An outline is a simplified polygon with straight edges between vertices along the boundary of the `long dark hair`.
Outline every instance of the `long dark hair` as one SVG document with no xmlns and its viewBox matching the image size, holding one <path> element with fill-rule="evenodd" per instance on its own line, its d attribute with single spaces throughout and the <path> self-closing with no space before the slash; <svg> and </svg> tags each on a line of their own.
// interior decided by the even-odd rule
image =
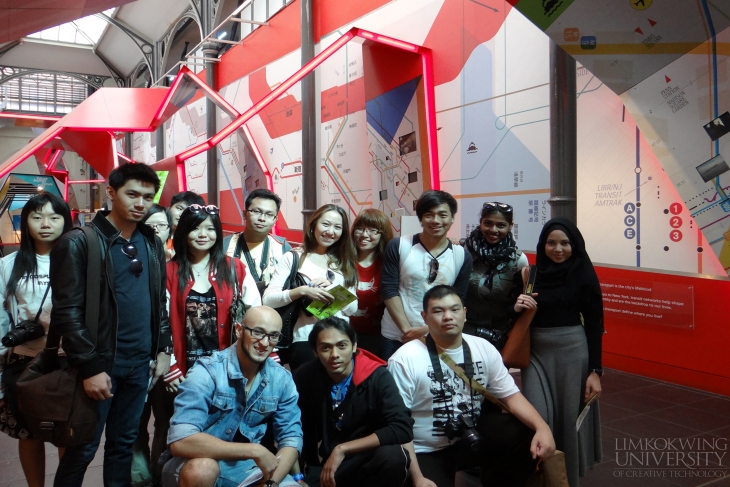
<svg viewBox="0 0 730 487">
<path fill-rule="evenodd" d="M 343 225 L 341 237 L 332 245 L 327 249 L 326 253 L 333 258 L 338 268 L 344 277 L 346 287 L 353 287 L 357 282 L 357 273 L 355 265 L 356 259 L 356 254 L 350 238 L 349 223 L 347 212 L 342 208 L 336 205 L 330 204 L 325 204 L 314 213 L 311 218 L 304 236 L 303 249 L 300 266 L 304 261 L 308 254 L 315 252 L 318 244 L 314 234 L 315 229 L 319 219 L 326 213 L 331 211 L 337 213 L 341 216 Z"/>
<path fill-rule="evenodd" d="M 209 217 L 215 229 L 216 235 L 216 241 L 209 251 L 210 257 L 209 268 L 214 270 L 218 283 L 222 281 L 232 287 L 235 285 L 223 247 L 223 234 L 221 222 L 218 214 L 212 215 L 203 210 L 199 212 L 192 212 L 188 206 L 183 212 L 174 233 L 173 243 L 175 255 L 172 259 L 178 263 L 178 284 L 180 292 L 184 291 L 191 276 L 191 266 L 189 252 L 188 237 L 189 233 L 196 229 Z"/>
<path fill-rule="evenodd" d="M 63 234 L 72 228 L 72 219 L 69 207 L 64 200 L 54 194 L 43 191 L 29 199 L 22 209 L 20 221 L 20 246 L 9 279 L 7 286 L 7 294 L 9 295 L 15 292 L 19 281 L 25 276 L 30 276 L 36 274 L 37 270 L 37 265 L 35 245 L 33 238 L 30 234 L 28 223 L 28 219 L 32 211 L 40 211 L 46 204 L 50 203 L 54 213 L 61 215 L 64 219 L 64 223 Z"/>
</svg>

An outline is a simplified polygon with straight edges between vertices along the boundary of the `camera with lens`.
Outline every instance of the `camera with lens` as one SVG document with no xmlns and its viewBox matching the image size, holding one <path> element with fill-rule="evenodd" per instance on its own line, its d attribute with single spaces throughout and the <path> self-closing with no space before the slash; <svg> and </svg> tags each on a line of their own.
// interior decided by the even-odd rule
<svg viewBox="0 0 730 487">
<path fill-rule="evenodd" d="M 507 342 L 508 335 L 507 331 L 493 329 L 483 328 L 477 328 L 475 332 L 475 336 L 485 339 L 491 343 L 497 350 L 501 350 Z"/>
<path fill-rule="evenodd" d="M 473 451 L 479 451 L 483 443 L 483 440 L 481 436 L 477 431 L 472 417 L 461 413 L 455 418 L 450 418 L 445 426 L 445 433 L 448 439 L 452 440 L 457 437 L 460 437 L 462 442 Z"/>
<path fill-rule="evenodd" d="M 2 338 L 2 345 L 6 347 L 14 347 L 27 342 L 44 336 L 45 331 L 42 325 L 32 320 L 26 320 L 21 322 L 13 329 Z"/>
</svg>

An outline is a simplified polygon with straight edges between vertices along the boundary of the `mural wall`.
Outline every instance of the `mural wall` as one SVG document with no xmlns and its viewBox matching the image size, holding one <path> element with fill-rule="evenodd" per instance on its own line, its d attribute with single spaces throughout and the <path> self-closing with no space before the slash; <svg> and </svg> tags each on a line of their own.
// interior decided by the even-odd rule
<svg viewBox="0 0 730 487">
<path fill-rule="evenodd" d="M 652 74 L 636 59 L 630 74 L 622 58 L 615 66 L 603 66 L 603 59 L 585 58 L 577 70 L 578 100 L 579 222 L 594 262 L 626 266 L 723 275 L 730 262 L 721 265 L 726 209 L 723 185 L 712 178 L 706 184 L 696 167 L 721 152 L 700 126 L 714 118 L 713 102 L 730 92 L 725 60 L 714 64 L 701 43 L 694 55 L 668 54 L 652 66 L 668 66 Z M 457 196 L 460 208 L 450 237 L 465 237 L 478 223 L 478 212 L 485 201 L 503 201 L 515 206 L 515 236 L 521 249 L 533 250 L 542 225 L 549 219 L 549 149 L 548 36 L 529 19 L 529 10 L 505 1 L 437 0 L 366 0 L 319 21 L 319 50 L 325 49 L 352 25 L 433 49 L 441 188 Z M 318 142 L 320 203 L 337 203 L 354 215 L 364 208 L 377 207 L 388 213 L 397 232 L 396 208 L 413 215 L 413 202 L 428 185 L 420 67 L 411 66 L 407 58 L 395 61 L 352 41 L 316 70 L 320 124 Z M 221 202 L 225 222 L 240 224 L 245 194 L 266 183 L 254 153 L 259 152 L 284 203 L 279 227 L 286 231 L 301 229 L 301 92 L 298 84 L 248 123 L 252 141 L 235 134 L 219 146 Z M 272 52 L 257 51 L 259 67 L 251 52 L 233 49 L 222 58 L 226 68 L 221 94 L 241 113 L 300 68 L 300 52 L 294 48 L 275 56 Z M 204 100 L 197 100 L 166 123 L 166 157 L 204 140 Z M 256 42 L 269 37 L 287 45 L 298 45 L 299 30 L 274 27 L 299 6 L 293 3 L 270 21 L 270 34 L 260 28 Z M 203 194 L 206 189 L 205 154 L 188 160 L 188 187 Z M 135 136 L 135 157 L 145 161 L 155 151 L 150 140 Z M 584 1 L 564 1 L 561 14 L 580 21 Z M 547 26 L 565 36 L 569 25 L 556 21 Z M 599 30 L 578 26 L 576 30 L 602 40 Z M 571 45 L 581 46 L 580 35 L 570 30 Z M 669 19 L 657 15 L 652 22 L 669 26 Z M 662 37 L 647 24 L 641 32 Z M 617 79 L 618 65 L 630 75 Z M 697 34 L 695 45 L 707 40 Z M 691 121 L 692 131 L 680 128 Z M 229 123 L 223 115 L 218 124 Z"/>
</svg>

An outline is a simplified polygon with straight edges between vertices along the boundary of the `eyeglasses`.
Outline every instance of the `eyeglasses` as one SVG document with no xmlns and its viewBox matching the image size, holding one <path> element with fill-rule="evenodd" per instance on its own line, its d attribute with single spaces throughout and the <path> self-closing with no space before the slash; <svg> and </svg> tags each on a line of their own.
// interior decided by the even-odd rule
<svg viewBox="0 0 730 487">
<path fill-rule="evenodd" d="M 197 204 L 193 204 L 185 209 L 193 213 L 197 214 L 203 211 L 210 215 L 219 215 L 219 208 L 214 205 L 209 205 L 205 206 Z"/>
<path fill-rule="evenodd" d="M 169 224 L 165 223 L 146 223 L 146 225 L 150 227 L 156 231 L 159 230 L 165 230 L 169 229 Z"/>
<path fill-rule="evenodd" d="M 366 228 L 358 227 L 354 229 L 353 234 L 356 236 L 363 236 L 361 235 L 366 234 L 369 236 L 376 236 L 381 234 L 382 232 L 380 230 L 372 228 Z"/>
<path fill-rule="evenodd" d="M 138 255 L 138 250 L 136 246 L 132 243 L 128 243 L 122 247 L 122 251 L 130 260 L 129 272 L 136 277 L 140 276 L 143 270 L 142 262 L 135 257 Z"/>
<path fill-rule="evenodd" d="M 260 219 L 262 218 L 265 220 L 271 220 L 276 218 L 277 214 L 276 213 L 268 212 L 264 212 L 258 209 L 255 209 L 251 210 L 245 210 L 252 215 L 252 217 Z"/>
<path fill-rule="evenodd" d="M 514 208 L 510 205 L 502 203 L 491 202 L 487 202 L 483 204 L 483 209 L 488 211 L 492 211 L 496 210 L 503 213 L 512 213 Z"/>
<path fill-rule="evenodd" d="M 438 275 L 439 266 L 439 262 L 435 258 L 431 258 L 433 259 L 429 262 L 429 271 L 428 284 L 429 284 L 433 283 Z"/>
<path fill-rule="evenodd" d="M 279 332 L 268 334 L 261 330 L 257 329 L 253 329 L 249 328 L 242 324 L 242 327 L 250 332 L 252 337 L 257 340 L 262 340 L 266 337 L 268 337 L 269 342 L 271 345 L 275 345 L 283 338 L 283 334 Z"/>
</svg>

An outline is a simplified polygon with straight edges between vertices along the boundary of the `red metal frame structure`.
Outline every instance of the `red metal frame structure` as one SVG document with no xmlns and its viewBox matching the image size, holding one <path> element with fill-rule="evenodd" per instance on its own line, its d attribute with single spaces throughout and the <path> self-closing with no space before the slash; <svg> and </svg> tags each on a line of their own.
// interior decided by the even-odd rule
<svg viewBox="0 0 730 487">
<path fill-rule="evenodd" d="M 115 151 L 116 132 L 150 132 L 155 130 L 177 111 L 188 103 L 199 89 L 232 119 L 231 123 L 205 141 L 174 156 L 179 191 L 186 190 L 185 160 L 212 148 L 239 129 L 244 133 L 265 176 L 268 189 L 273 189 L 273 181 L 264 160 L 245 124 L 350 41 L 357 38 L 367 43 L 377 43 L 413 53 L 421 56 L 431 189 L 440 189 L 433 68 L 431 49 L 355 27 L 335 41 L 267 95 L 242 114 L 184 65 L 169 88 L 101 88 L 69 114 L 58 120 L 17 154 L 0 166 L 0 177 L 4 176 L 32 155 L 38 155 L 41 150 L 48 151 L 46 168 L 47 172 L 66 182 L 66 192 L 68 185 L 67 172 L 54 169 L 63 147 L 62 141 L 75 150 L 103 176 L 107 176 L 111 169 L 119 164 L 119 158 L 128 161 L 132 159 Z M 51 122 L 55 117 L 37 117 L 33 117 Z M 23 117 L 7 113 L 6 117 Z"/>
</svg>

